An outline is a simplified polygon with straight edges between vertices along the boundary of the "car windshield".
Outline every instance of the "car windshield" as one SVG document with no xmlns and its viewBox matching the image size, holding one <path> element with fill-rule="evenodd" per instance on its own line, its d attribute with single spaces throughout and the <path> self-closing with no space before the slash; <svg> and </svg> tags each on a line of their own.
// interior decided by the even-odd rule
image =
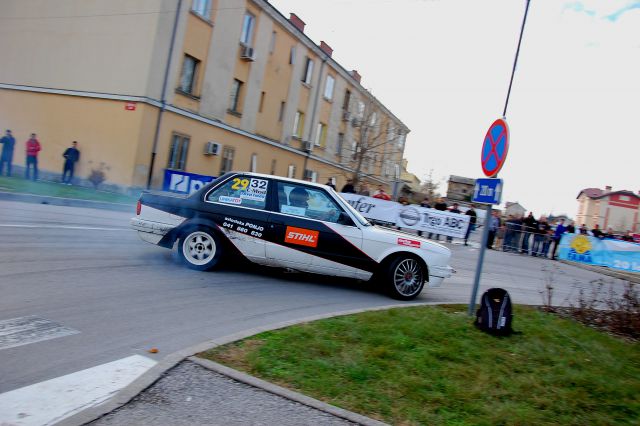
<svg viewBox="0 0 640 426">
<path fill-rule="evenodd" d="M 372 224 L 363 216 L 356 210 L 347 202 L 334 190 L 331 188 L 329 189 L 333 194 L 337 196 L 335 197 L 344 208 L 350 211 L 362 225 L 367 226 L 372 226 Z"/>
</svg>

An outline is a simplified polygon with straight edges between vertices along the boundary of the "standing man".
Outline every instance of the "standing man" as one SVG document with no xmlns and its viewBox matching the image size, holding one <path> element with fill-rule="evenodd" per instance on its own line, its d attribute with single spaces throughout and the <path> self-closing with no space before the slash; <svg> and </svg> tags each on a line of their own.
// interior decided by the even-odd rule
<svg viewBox="0 0 640 426">
<path fill-rule="evenodd" d="M 33 167 L 33 179 L 34 181 L 38 180 L 38 165 L 37 158 L 38 154 L 41 149 L 41 145 L 37 139 L 35 133 L 32 133 L 30 139 L 26 143 L 26 169 L 25 176 L 27 180 L 30 178 L 30 168 Z"/>
<path fill-rule="evenodd" d="M 459 208 L 459 206 L 457 203 L 453 203 L 452 209 L 448 210 L 452 213 L 460 214 L 462 213 Z M 448 243 L 452 243 L 452 239 L 454 239 L 450 236 L 447 236 L 447 241 Z"/>
<path fill-rule="evenodd" d="M 333 177 L 329 177 L 326 184 L 324 184 L 330 187 L 335 190 L 336 188 L 335 184 L 334 183 Z M 74 143 L 75 145 L 75 142 Z"/>
<path fill-rule="evenodd" d="M 360 195 L 366 196 L 370 196 L 370 192 L 368 186 L 369 185 L 365 182 L 364 182 L 360 184 L 360 191 L 357 193 Z"/>
<path fill-rule="evenodd" d="M 500 226 L 499 212 L 493 211 L 491 215 L 488 219 L 489 232 L 487 241 L 486 246 L 487 249 L 493 249 L 493 245 L 496 234 Z"/>
<path fill-rule="evenodd" d="M 2 149 L 0 157 L 0 177 L 2 174 L 5 162 L 7 165 L 7 177 L 11 176 L 12 165 L 13 155 L 13 151 L 15 143 L 15 139 L 12 135 L 11 130 L 7 129 L 4 137 L 0 139 L 0 144 L 2 144 Z"/>
<path fill-rule="evenodd" d="M 378 189 L 374 195 L 373 194 L 373 198 L 375 198 L 389 201 L 392 199 L 391 198 L 384 190 L 384 189 L 382 185 L 379 185 Z"/>
<path fill-rule="evenodd" d="M 552 257 L 551 255 L 552 260 L 556 260 L 556 253 L 561 240 L 562 236 L 566 231 L 567 233 L 567 227 L 564 226 L 564 219 L 560 219 L 556 226 L 553 237 L 554 247 L 552 253 Z"/>
<path fill-rule="evenodd" d="M 529 248 L 529 241 L 531 236 L 537 228 L 538 222 L 534 217 L 532 212 L 529 212 L 529 214 L 523 221 L 522 227 L 523 233 L 523 238 L 522 242 L 521 253 L 528 254 Z"/>
<path fill-rule="evenodd" d="M 74 175 L 74 171 L 75 163 L 79 160 L 80 154 L 79 150 L 77 148 L 77 141 L 72 141 L 72 147 L 66 149 L 63 155 L 64 159 L 65 157 L 62 179 L 62 183 L 67 183 L 65 184 L 70 185 Z"/>
<path fill-rule="evenodd" d="M 341 192 L 344 193 L 356 193 L 355 188 L 353 184 L 353 180 L 351 179 L 347 179 L 347 183 L 342 187 Z"/>
<path fill-rule="evenodd" d="M 474 231 L 477 219 L 477 215 L 474 208 L 474 207 L 473 203 L 470 208 L 466 211 L 466 215 L 470 216 L 469 225 L 466 232 L 464 240 L 464 245 L 468 247 L 468 239 L 470 235 L 470 233 Z"/>
<path fill-rule="evenodd" d="M 438 201 L 434 204 L 433 208 L 436 210 L 442 211 L 446 211 L 447 209 L 447 205 L 444 201 L 443 198 L 439 197 L 436 201 Z M 430 240 L 434 234 L 435 236 L 436 241 L 439 241 L 439 234 L 429 233 L 428 237 Z"/>
</svg>

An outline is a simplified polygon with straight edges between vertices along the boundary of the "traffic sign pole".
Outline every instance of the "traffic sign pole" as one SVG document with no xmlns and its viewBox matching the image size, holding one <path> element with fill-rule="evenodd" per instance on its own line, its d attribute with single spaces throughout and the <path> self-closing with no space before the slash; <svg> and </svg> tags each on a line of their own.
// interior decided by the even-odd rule
<svg viewBox="0 0 640 426">
<path fill-rule="evenodd" d="M 481 240 L 481 245 L 474 279 L 474 283 L 471 297 L 468 308 L 468 315 L 472 317 L 475 307 L 482 269 L 483 261 L 488 239 L 490 225 L 492 218 L 492 205 L 488 204 L 486 208 L 484 227 Z"/>
</svg>

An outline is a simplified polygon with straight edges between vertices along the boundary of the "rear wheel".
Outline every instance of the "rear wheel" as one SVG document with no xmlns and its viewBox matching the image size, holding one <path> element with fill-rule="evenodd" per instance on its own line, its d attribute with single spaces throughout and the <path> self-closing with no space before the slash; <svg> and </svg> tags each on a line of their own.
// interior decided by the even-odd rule
<svg viewBox="0 0 640 426">
<path fill-rule="evenodd" d="M 219 238 L 209 228 L 198 228 L 188 230 L 181 235 L 178 251 L 181 259 L 189 268 L 197 270 L 209 270 L 217 266 L 220 260 L 222 253 L 222 249 Z"/>
<path fill-rule="evenodd" d="M 423 263 L 413 256 L 407 255 L 401 255 L 392 260 L 388 265 L 384 275 L 384 284 L 387 291 L 391 297 L 402 300 L 410 300 L 419 295 L 423 288 L 427 275 L 427 270 Z"/>
</svg>

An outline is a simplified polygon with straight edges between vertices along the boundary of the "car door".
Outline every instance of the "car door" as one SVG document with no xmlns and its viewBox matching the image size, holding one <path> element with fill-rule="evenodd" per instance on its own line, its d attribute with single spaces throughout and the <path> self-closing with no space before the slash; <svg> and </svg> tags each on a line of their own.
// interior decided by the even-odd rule
<svg viewBox="0 0 640 426">
<path fill-rule="evenodd" d="M 242 255 L 254 262 L 262 264 L 266 263 L 265 243 L 268 215 L 267 204 L 270 188 L 272 184 L 271 180 L 263 177 L 239 174 L 230 178 L 222 184 L 214 188 L 205 194 L 202 211 L 206 216 L 217 224 L 228 239 L 238 250 Z"/>
<path fill-rule="evenodd" d="M 355 276 L 352 264 L 361 253 L 362 235 L 356 224 L 346 225 L 337 223 L 347 214 L 323 188 L 296 183 L 279 181 L 274 183 L 275 207 L 269 219 L 269 226 L 273 231 L 273 243 L 267 243 L 266 252 L 270 263 L 276 266 L 283 266 L 306 271 L 332 275 Z"/>
</svg>

